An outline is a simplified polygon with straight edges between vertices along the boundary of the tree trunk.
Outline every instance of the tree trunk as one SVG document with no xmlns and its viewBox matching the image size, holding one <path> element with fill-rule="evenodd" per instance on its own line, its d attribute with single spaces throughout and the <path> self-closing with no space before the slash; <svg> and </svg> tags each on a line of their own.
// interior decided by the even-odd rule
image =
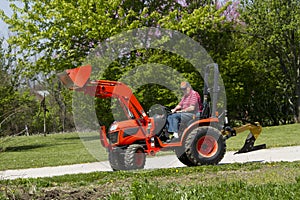
<svg viewBox="0 0 300 200">
<path fill-rule="evenodd" d="M 54 95 L 55 99 L 59 106 L 60 118 L 62 125 L 62 132 L 66 131 L 65 130 L 66 114 L 66 107 L 64 102 L 62 98 L 60 93 L 61 91 L 61 84 L 62 83 L 58 82 L 58 86 L 57 90 L 54 90 Z"/>
<path fill-rule="evenodd" d="M 300 123 L 300 74 L 297 78 L 296 87 L 296 98 L 295 113 L 296 111 L 295 121 L 298 123 Z M 300 69 L 298 69 L 298 74 L 300 73 Z"/>
</svg>

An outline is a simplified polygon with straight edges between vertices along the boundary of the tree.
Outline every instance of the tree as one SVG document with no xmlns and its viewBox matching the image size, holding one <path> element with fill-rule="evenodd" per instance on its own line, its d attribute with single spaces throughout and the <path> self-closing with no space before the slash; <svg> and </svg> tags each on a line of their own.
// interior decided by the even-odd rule
<svg viewBox="0 0 300 200">
<path fill-rule="evenodd" d="M 216 6 L 207 5 L 204 7 L 197 7 L 194 9 L 186 8 L 175 1 L 168 0 L 160 1 L 152 1 L 138 0 L 134 1 L 120 0 L 107 0 L 103 1 L 93 0 L 79 0 L 75 1 L 59 0 L 46 1 L 30 0 L 22 0 L 24 6 L 19 8 L 13 4 L 14 13 L 11 18 L 7 16 L 2 12 L 1 16 L 15 34 L 9 38 L 9 43 L 18 50 L 14 56 L 22 54 L 22 57 L 17 57 L 22 75 L 34 80 L 44 77 L 50 86 L 56 86 L 53 90 L 55 98 L 60 109 L 61 116 L 64 116 L 65 108 L 69 104 L 70 100 L 67 96 L 61 96 L 61 89 L 57 80 L 52 78 L 54 73 L 65 69 L 79 66 L 82 62 L 93 50 L 97 46 L 102 42 L 114 35 L 123 31 L 144 27 L 155 27 L 160 26 L 165 28 L 178 30 L 192 37 L 207 47 L 212 51 L 219 48 L 225 41 L 224 32 L 220 30 L 228 25 L 224 21 L 224 17 L 221 16 L 222 10 L 216 10 Z M 161 62 L 173 66 L 190 78 L 193 85 L 200 85 L 199 79 L 193 77 L 189 67 L 190 65 L 174 55 L 164 54 L 168 56 L 162 56 L 160 51 L 144 50 L 143 49 L 138 52 L 131 52 L 130 55 L 125 55 L 110 66 L 108 70 L 113 73 L 106 73 L 106 78 L 112 80 L 116 80 L 121 75 L 115 75 L 125 73 L 131 69 L 137 64 L 152 62 Z M 158 88 L 147 96 L 157 96 L 158 99 L 165 99 L 161 96 L 154 92 L 159 90 L 159 94 L 164 95 L 168 94 L 162 88 Z M 145 88 L 141 88 L 138 95 L 148 108 L 147 98 L 143 99 L 143 93 L 151 90 Z M 208 40 L 213 40 L 214 44 L 209 43 Z M 223 43 L 218 42 L 223 38 Z"/>
<path fill-rule="evenodd" d="M 23 68 L 23 72 L 28 76 L 33 77 L 40 72 L 47 75 L 55 71 L 60 71 L 67 68 L 78 66 L 83 60 L 99 43 L 112 36 L 122 31 L 145 26 L 154 26 L 159 16 L 170 9 L 176 9 L 179 4 L 174 3 L 174 1 L 165 0 L 159 3 L 156 1 L 132 0 L 128 1 L 116 0 L 109 0 L 101 1 L 93 0 L 65 1 L 56 0 L 50 1 L 22 0 L 24 6 L 20 8 L 12 3 L 11 5 L 15 13 L 10 17 L 6 16 L 2 11 L 1 15 L 5 22 L 10 25 L 10 30 L 16 34 L 9 38 L 9 43 L 19 48 L 18 55 L 22 52 L 24 56 L 21 60 L 27 64 Z M 34 56 L 36 62 L 30 62 Z"/>
<path fill-rule="evenodd" d="M 17 134 L 23 131 L 25 127 L 29 127 L 32 132 L 34 129 L 31 119 L 38 108 L 35 101 L 34 96 L 30 95 L 30 91 L 24 87 L 20 89 L 20 82 L 18 78 L 18 74 L 16 70 L 15 63 L 13 58 L 9 58 L 8 55 L 12 50 L 11 46 L 9 44 L 5 49 L 4 46 L 5 40 L 0 38 L 0 67 L 1 65 L 0 74 L 0 80 L 1 78 L 0 88 L 0 136 L 4 136 L 13 134 Z"/>
<path fill-rule="evenodd" d="M 280 88 L 282 92 L 282 96 L 278 104 L 284 103 L 287 106 L 286 111 L 291 107 L 294 111 L 294 115 L 295 121 L 300 122 L 300 28 L 300 2 L 297 0 L 243 0 L 241 11 L 243 21 L 245 22 L 245 34 L 248 44 L 259 43 L 261 48 L 255 50 L 263 59 L 260 60 L 261 66 L 270 71 L 275 68 L 280 69 L 279 79 L 274 87 Z"/>
</svg>

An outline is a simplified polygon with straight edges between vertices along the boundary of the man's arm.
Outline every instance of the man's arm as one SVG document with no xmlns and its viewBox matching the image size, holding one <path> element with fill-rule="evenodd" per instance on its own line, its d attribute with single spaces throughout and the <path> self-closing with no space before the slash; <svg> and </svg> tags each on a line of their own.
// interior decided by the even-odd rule
<svg viewBox="0 0 300 200">
<path fill-rule="evenodd" d="M 195 105 L 192 105 L 182 110 L 178 111 L 179 112 L 191 112 L 195 110 Z"/>
<path fill-rule="evenodd" d="M 171 109 L 171 112 L 174 113 L 180 110 L 181 110 L 181 105 L 179 104 L 173 109 Z"/>
</svg>

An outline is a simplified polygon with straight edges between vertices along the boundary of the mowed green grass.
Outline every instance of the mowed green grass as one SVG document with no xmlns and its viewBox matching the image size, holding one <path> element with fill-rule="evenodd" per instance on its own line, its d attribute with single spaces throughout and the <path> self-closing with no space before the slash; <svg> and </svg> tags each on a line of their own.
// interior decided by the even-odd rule
<svg viewBox="0 0 300 200">
<path fill-rule="evenodd" d="M 78 133 L 61 133 L 59 134 L 49 134 L 45 136 L 41 135 L 10 137 L 0 139 L 0 170 L 30 168 L 42 167 L 84 163 L 93 162 L 107 159 L 106 151 L 101 146 L 99 138 L 94 136 L 95 134 L 85 133 L 80 133 L 81 138 Z M 93 156 L 90 152 L 88 147 L 87 149 L 84 144 L 89 145 L 95 149 L 94 151 L 98 151 L 98 155 Z M 87 134 L 86 138 L 82 135 Z"/>
<path fill-rule="evenodd" d="M 299 199 L 300 195 L 300 162 L 278 162 L 276 163 L 250 163 L 238 164 L 240 163 L 222 165 L 190 167 L 149 170 L 109 172 L 97 172 L 86 174 L 67 175 L 48 178 L 5 180 L 0 181 L 0 199 L 107 199 L 118 200 L 129 199 L 139 199 L 143 200 L 156 199 L 166 199 L 170 200 L 177 199 L 228 199 L 232 200 L 245 199 L 278 199 L 282 200 L 287 199 Z"/>
<path fill-rule="evenodd" d="M 15 169 L 39 167 L 64 165 L 84 163 L 107 160 L 107 153 L 100 143 L 98 133 L 61 133 L 59 134 L 49 134 L 46 136 L 40 135 L 12 137 L 0 138 L 0 170 Z M 256 143 L 257 144 L 267 143 L 267 148 L 286 146 L 300 145 L 300 124 L 291 124 L 293 125 L 288 125 L 273 127 L 264 127 L 262 132 Z M 235 137 L 231 138 L 227 141 L 227 151 L 240 149 L 243 145 L 248 133 L 244 132 Z"/>
</svg>

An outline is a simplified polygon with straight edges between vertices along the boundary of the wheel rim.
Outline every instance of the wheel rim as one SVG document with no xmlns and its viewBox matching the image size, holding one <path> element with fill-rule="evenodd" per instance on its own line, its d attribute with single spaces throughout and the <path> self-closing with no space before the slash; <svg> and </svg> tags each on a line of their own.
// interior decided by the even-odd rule
<svg viewBox="0 0 300 200">
<path fill-rule="evenodd" d="M 138 165 L 138 167 L 142 166 L 144 162 L 144 158 L 145 156 L 143 150 L 139 149 L 138 149 L 135 154 L 135 163 L 137 167 Z"/>
<path fill-rule="evenodd" d="M 203 136 L 197 141 L 197 145 L 196 147 L 199 154 L 204 157 L 210 157 L 216 154 L 218 147 L 218 145 L 216 139 L 214 137 L 206 135 L 207 136 Z"/>
</svg>

